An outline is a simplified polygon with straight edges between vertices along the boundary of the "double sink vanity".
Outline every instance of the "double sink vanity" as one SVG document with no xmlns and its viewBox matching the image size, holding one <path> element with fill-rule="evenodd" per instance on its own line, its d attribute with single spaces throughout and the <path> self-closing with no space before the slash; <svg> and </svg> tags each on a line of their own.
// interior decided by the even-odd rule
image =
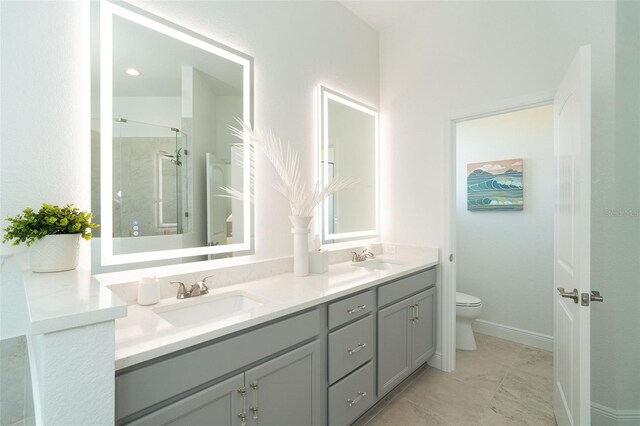
<svg viewBox="0 0 640 426">
<path fill-rule="evenodd" d="M 351 423 L 435 353 L 436 298 L 435 288 L 438 257 L 436 249 L 433 253 L 400 260 L 381 257 L 363 262 L 344 262 L 331 265 L 327 274 L 299 277 L 286 273 L 226 286 L 210 285 L 208 295 L 182 300 L 167 297 L 154 306 L 139 306 L 129 299 L 128 315 L 115 321 L 116 423 L 141 425 L 170 424 L 194 425 L 199 424 L 234 425 L 257 424 L 286 425 L 346 425 Z M 109 287 L 118 295 L 119 290 L 116 284 Z"/>
</svg>

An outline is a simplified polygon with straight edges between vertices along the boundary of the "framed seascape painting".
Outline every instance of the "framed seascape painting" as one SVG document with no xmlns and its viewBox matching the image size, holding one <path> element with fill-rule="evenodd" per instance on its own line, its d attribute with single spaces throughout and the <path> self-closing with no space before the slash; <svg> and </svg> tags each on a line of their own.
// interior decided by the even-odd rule
<svg viewBox="0 0 640 426">
<path fill-rule="evenodd" d="M 472 211 L 523 211 L 523 159 L 509 159 L 511 160 L 487 161 L 479 163 L 468 163 L 467 168 L 467 210 Z"/>
</svg>

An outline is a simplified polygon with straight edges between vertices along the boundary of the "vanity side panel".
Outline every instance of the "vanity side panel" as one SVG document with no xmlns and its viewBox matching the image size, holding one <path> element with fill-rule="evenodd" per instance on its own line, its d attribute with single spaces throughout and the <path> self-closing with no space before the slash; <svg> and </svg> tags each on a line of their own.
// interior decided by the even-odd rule
<svg viewBox="0 0 640 426">
<path fill-rule="evenodd" d="M 173 357 L 130 371 L 116 375 L 116 418 L 121 419 L 174 396 L 192 389 L 238 369 L 316 336 L 320 333 L 320 314 L 318 309 L 280 321 L 195 350 L 181 353 Z"/>
</svg>

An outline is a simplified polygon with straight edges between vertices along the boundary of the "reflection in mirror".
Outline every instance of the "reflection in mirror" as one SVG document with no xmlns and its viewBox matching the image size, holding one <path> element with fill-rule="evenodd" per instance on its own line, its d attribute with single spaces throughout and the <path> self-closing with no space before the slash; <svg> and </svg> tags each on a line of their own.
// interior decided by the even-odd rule
<svg viewBox="0 0 640 426">
<path fill-rule="evenodd" d="M 378 114 L 376 110 L 360 102 L 325 87 L 320 87 L 320 178 L 323 183 L 328 182 L 335 176 L 351 176 L 359 180 L 359 184 L 332 195 L 324 201 L 321 208 L 323 244 L 356 240 L 378 235 L 378 162 L 377 158 L 378 144 Z"/>
<path fill-rule="evenodd" d="M 93 88 L 93 96 L 100 101 L 93 104 L 92 137 L 92 158 L 99 158 L 99 167 L 93 167 L 92 186 L 94 191 L 100 188 L 100 197 L 92 197 L 92 211 L 100 212 L 101 266 L 189 257 L 190 261 L 230 256 L 251 249 L 251 204 L 224 197 L 220 187 L 230 187 L 249 194 L 250 155 L 249 140 L 237 140 L 227 128 L 235 123 L 233 116 L 251 122 L 251 94 L 252 58 L 129 5 L 123 7 L 103 0 L 99 12 L 99 36 L 99 59 L 94 58 L 93 80 L 100 83 Z"/>
</svg>

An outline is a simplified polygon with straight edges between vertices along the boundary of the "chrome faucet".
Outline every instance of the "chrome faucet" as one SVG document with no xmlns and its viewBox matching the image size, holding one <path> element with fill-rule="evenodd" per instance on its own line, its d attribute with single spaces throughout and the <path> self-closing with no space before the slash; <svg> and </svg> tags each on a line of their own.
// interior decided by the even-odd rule
<svg viewBox="0 0 640 426">
<path fill-rule="evenodd" d="M 210 275 L 197 282 L 191 286 L 188 291 L 183 282 L 177 281 L 171 281 L 170 284 L 178 284 L 178 290 L 176 298 L 179 299 L 184 299 L 208 294 L 208 288 L 205 282 L 207 279 L 213 277 L 213 275 Z"/>
<path fill-rule="evenodd" d="M 352 254 L 352 262 L 360 262 L 364 261 L 369 258 L 375 258 L 375 255 L 367 250 L 368 249 L 364 249 L 359 255 L 357 252 L 351 252 Z"/>
</svg>

